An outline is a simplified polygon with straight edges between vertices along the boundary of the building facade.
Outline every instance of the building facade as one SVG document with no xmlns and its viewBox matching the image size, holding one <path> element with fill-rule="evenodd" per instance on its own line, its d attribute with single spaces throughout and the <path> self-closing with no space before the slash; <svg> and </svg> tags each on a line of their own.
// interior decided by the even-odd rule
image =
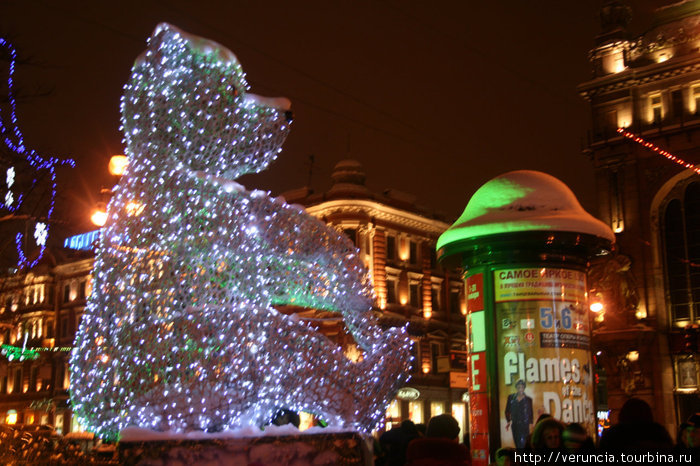
<svg viewBox="0 0 700 466">
<path fill-rule="evenodd" d="M 418 206 L 414 196 L 393 190 L 387 190 L 381 194 L 372 192 L 365 186 L 365 174 L 360 162 L 345 159 L 335 166 L 330 190 L 322 193 L 314 193 L 306 187 L 282 194 L 288 202 L 303 205 L 310 214 L 347 235 L 356 245 L 371 275 L 376 295 L 375 309 L 383 327 L 406 326 L 414 342 L 413 364 L 411 378 L 407 386 L 402 388 L 387 413 L 386 428 L 397 425 L 403 420 L 410 419 L 417 423 L 427 423 L 430 417 L 442 413 L 452 413 L 460 422 L 463 434 L 467 432 L 466 406 L 466 367 L 465 302 L 460 270 L 444 270 L 436 261 L 435 247 L 438 237 L 450 226 L 442 220 L 433 217 Z"/>
<path fill-rule="evenodd" d="M 594 77 L 579 86 L 579 93 L 591 104 L 591 130 L 586 137 L 585 150 L 594 166 L 600 218 L 616 232 L 617 252 L 611 259 L 595 264 L 589 277 L 592 298 L 601 300 L 605 307 L 594 328 L 601 385 L 598 398 L 599 410 L 610 410 L 613 423 L 622 404 L 630 397 L 644 398 L 653 407 L 656 420 L 664 423 L 671 432 L 692 413 L 700 411 L 698 347 L 698 330 L 700 322 L 700 178 L 696 164 L 700 164 L 700 1 L 686 1 L 658 9 L 645 34 L 634 37 L 627 30 L 632 11 L 620 1 L 608 1 L 601 10 L 602 30 L 590 55 Z"/>
<path fill-rule="evenodd" d="M 47 253 L 39 263 L 29 271 L 10 275 L 0 280 L 0 339 L 2 343 L 0 358 L 0 422 L 7 424 L 34 424 L 51 425 L 60 433 L 80 431 L 81 427 L 73 416 L 70 408 L 68 391 L 70 387 L 68 363 L 75 333 L 92 287 L 93 254 L 74 250 L 64 257 Z"/>
</svg>

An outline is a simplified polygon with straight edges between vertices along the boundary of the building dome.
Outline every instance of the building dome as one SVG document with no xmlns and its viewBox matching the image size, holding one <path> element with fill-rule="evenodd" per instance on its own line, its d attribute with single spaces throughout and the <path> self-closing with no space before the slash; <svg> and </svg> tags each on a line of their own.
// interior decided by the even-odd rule
<svg viewBox="0 0 700 466">
<path fill-rule="evenodd" d="M 331 176 L 334 183 L 344 183 L 364 185 L 366 176 L 362 164 L 358 161 L 350 159 L 342 160 L 337 163 L 334 168 Z"/>
<path fill-rule="evenodd" d="M 581 206 L 570 188 L 555 177 L 538 171 L 522 170 L 505 173 L 491 180 L 479 188 L 470 200 L 462 215 L 438 240 L 437 248 L 475 238 L 506 233 L 540 231 L 574 232 L 590 235 L 614 242 L 615 236 L 609 227 L 586 212 Z"/>
<path fill-rule="evenodd" d="M 371 197 L 371 193 L 365 185 L 365 180 L 366 176 L 362 164 L 355 160 L 348 159 L 339 161 L 335 166 L 331 176 L 334 183 L 327 194 L 327 198 L 337 198 L 341 197 L 358 198 L 367 198 Z"/>
</svg>

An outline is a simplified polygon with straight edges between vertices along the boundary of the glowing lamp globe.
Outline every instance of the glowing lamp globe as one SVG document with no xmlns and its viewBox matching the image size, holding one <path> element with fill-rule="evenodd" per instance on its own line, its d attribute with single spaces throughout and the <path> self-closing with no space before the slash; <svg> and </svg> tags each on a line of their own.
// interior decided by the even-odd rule
<svg viewBox="0 0 700 466">
<path fill-rule="evenodd" d="M 90 218 L 93 224 L 99 227 L 101 227 L 105 225 L 107 218 L 107 214 L 105 206 L 98 206 L 93 212 Z"/>
<path fill-rule="evenodd" d="M 603 311 L 604 307 L 602 303 L 600 302 L 594 302 L 590 304 L 590 310 L 595 313 L 599 313 L 599 312 Z"/>
<path fill-rule="evenodd" d="M 111 174 L 117 176 L 122 176 L 125 170 L 128 165 L 128 158 L 124 155 L 115 155 L 110 158 L 110 160 L 108 165 L 108 169 Z"/>
</svg>

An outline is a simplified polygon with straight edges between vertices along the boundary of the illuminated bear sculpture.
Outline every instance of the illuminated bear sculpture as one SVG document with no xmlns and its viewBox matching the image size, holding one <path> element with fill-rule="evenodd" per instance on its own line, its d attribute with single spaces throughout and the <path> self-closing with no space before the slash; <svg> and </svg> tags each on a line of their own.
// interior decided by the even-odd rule
<svg viewBox="0 0 700 466">
<path fill-rule="evenodd" d="M 335 425 L 368 431 L 380 422 L 390 399 L 407 378 L 411 343 L 404 329 L 380 330 L 370 309 L 374 295 L 364 266 L 350 240 L 297 208 L 257 190 L 250 192 L 231 180 L 243 174 L 261 171 L 276 157 L 289 130 L 289 102 L 285 99 L 267 99 L 247 93 L 245 76 L 233 53 L 213 42 L 186 34 L 168 24 L 158 25 L 144 54 L 137 59 L 123 97 L 122 122 L 130 164 L 111 201 L 95 265 L 95 282 L 71 358 L 71 393 L 75 410 L 91 429 L 109 437 L 129 425 L 172 431 L 216 431 L 264 424 L 281 408 L 311 412 Z M 359 362 L 350 361 L 339 347 L 304 322 L 276 311 L 272 305 L 291 304 L 339 312 L 365 357 Z"/>
</svg>

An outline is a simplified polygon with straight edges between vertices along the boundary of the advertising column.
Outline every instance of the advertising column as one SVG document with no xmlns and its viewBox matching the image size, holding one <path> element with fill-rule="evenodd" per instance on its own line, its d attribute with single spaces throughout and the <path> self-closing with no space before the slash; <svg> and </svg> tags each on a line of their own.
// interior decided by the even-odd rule
<svg viewBox="0 0 700 466">
<path fill-rule="evenodd" d="M 524 448 L 537 418 L 543 414 L 549 414 L 565 423 L 577 422 L 583 425 L 590 435 L 594 435 L 595 423 L 592 365 L 590 349 L 590 332 L 586 301 L 585 272 L 561 268 L 535 267 L 497 269 L 493 271 L 497 345 L 501 446 Z"/>
<path fill-rule="evenodd" d="M 464 274 L 467 303 L 467 334 L 469 354 L 469 407 L 472 461 L 474 465 L 484 465 L 495 460 L 496 449 L 504 447 L 524 448 L 540 415 L 547 414 L 565 423 L 577 422 L 584 426 L 590 435 L 594 435 L 594 380 L 592 363 L 586 281 L 586 271 L 592 258 L 609 253 L 616 237 L 607 225 L 585 212 L 570 189 L 559 180 L 542 172 L 520 170 L 503 174 L 487 182 L 474 193 L 461 216 L 437 239 L 437 257 L 445 267 L 461 267 Z"/>
</svg>

